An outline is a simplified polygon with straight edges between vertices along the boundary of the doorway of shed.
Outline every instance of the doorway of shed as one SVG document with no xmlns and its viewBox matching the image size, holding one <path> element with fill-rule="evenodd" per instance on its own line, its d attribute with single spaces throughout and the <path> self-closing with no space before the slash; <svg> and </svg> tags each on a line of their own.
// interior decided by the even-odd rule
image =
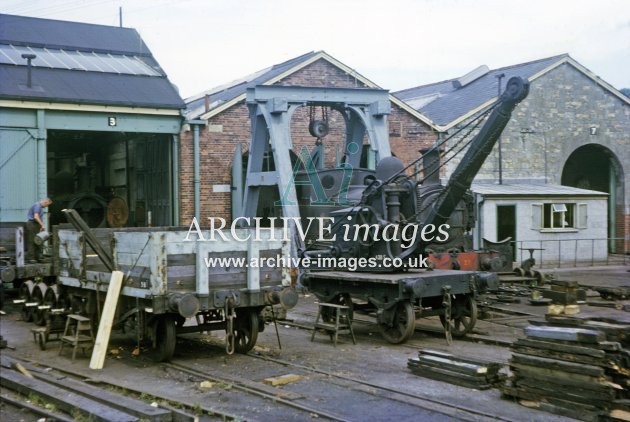
<svg viewBox="0 0 630 422">
<path fill-rule="evenodd" d="M 75 208 L 91 227 L 132 227 L 172 225 L 171 148 L 170 135 L 143 133 L 99 132 L 53 130 L 48 132 L 47 146 L 47 174 L 49 193 L 54 202 L 50 210 L 51 225 L 66 222 L 61 210 L 65 208 Z"/>
<path fill-rule="evenodd" d="M 516 255 L 517 244 L 516 231 L 517 224 L 516 217 L 516 205 L 497 205 L 497 241 L 501 241 L 507 238 L 511 238 L 510 243 L 512 247 L 512 261 L 516 261 Z"/>
<path fill-rule="evenodd" d="M 609 242 L 609 253 L 623 253 L 623 245 L 624 229 L 623 225 L 624 211 L 624 197 L 625 191 L 623 169 L 617 157 L 610 149 L 598 144 L 589 144 L 578 148 L 569 156 L 563 168 L 561 180 L 562 185 L 604 192 L 608 193 L 608 215 L 607 222 Z"/>
</svg>

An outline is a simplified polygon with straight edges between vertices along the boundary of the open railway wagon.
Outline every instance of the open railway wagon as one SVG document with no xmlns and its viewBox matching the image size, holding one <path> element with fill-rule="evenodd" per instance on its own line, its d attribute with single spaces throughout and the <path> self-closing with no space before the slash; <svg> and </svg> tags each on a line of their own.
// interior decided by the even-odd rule
<svg viewBox="0 0 630 422">
<path fill-rule="evenodd" d="M 265 306 L 277 304 L 290 308 L 297 303 L 297 295 L 291 285 L 290 269 L 265 265 L 262 259 L 260 267 L 249 267 L 246 263 L 265 257 L 278 257 L 288 255 L 288 244 L 263 232 L 258 241 L 241 241 L 250 235 L 247 229 L 235 229 L 233 239 L 230 232 L 210 238 L 196 225 L 197 229 L 169 227 L 135 228 L 88 228 L 74 210 L 65 210 L 66 215 L 75 227 L 55 226 L 52 251 L 54 282 L 26 280 L 19 291 L 25 316 L 43 324 L 65 318 L 66 313 L 77 313 L 90 317 L 95 328 L 102 310 L 113 269 L 125 273 L 115 313 L 114 327 L 130 334 L 149 350 L 152 358 L 158 361 L 169 360 L 174 354 L 177 334 L 220 330 L 225 331 L 226 351 L 245 353 L 253 348 L 265 323 L 259 314 Z M 211 264 L 207 259 L 235 259 L 227 265 Z"/>
<path fill-rule="evenodd" d="M 470 127 L 467 149 L 446 185 L 439 178 L 441 151 L 445 147 L 439 140 L 422 158 L 422 181 L 417 181 L 408 174 L 415 163 L 406 166 L 391 154 L 388 136 L 387 116 L 390 112 L 389 95 L 385 90 L 362 89 L 260 86 L 248 89 L 247 98 L 252 124 L 252 137 L 243 205 L 245 217 L 254 216 L 261 187 L 276 179 L 282 196 L 282 217 L 300 219 L 303 223 L 293 232 L 304 236 L 295 238 L 300 258 L 309 260 L 309 265 L 301 267 L 300 282 L 321 301 L 349 306 L 351 313 L 361 311 L 373 316 L 384 338 L 391 343 L 403 343 L 413 334 L 417 316 L 439 315 L 447 336 L 463 336 L 472 331 L 477 319 L 477 295 L 498 288 L 498 278 L 495 272 L 428 269 L 425 264 L 427 255 L 435 246 L 447 247 L 448 242 L 458 242 L 465 223 L 458 212 L 475 176 L 508 122 L 515 105 L 527 96 L 529 83 L 517 76 L 508 81 L 505 90 L 494 106 L 476 120 L 478 125 Z M 323 168 L 323 148 L 329 125 L 324 111 L 321 119 L 311 119 L 308 126 L 310 134 L 317 139 L 316 147 L 294 167 L 292 160 L 291 119 L 299 107 L 321 108 L 339 112 L 346 127 L 336 132 L 345 134 L 343 159 L 333 168 Z M 274 171 L 262 171 L 266 151 L 272 152 L 275 164 Z M 415 235 L 403 240 L 401 234 L 408 230 Z M 333 315 L 322 315 L 329 323 Z"/>
</svg>

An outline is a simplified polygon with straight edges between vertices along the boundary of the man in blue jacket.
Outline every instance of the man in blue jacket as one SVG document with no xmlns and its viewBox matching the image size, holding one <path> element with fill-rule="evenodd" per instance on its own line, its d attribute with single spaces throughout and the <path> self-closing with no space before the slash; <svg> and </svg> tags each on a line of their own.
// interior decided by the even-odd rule
<svg viewBox="0 0 630 422">
<path fill-rule="evenodd" d="M 46 197 L 38 201 L 31 206 L 27 214 L 26 233 L 26 240 L 25 244 L 27 247 L 26 259 L 28 263 L 33 263 L 42 258 L 40 245 L 34 244 L 35 236 L 40 232 L 46 230 L 42 217 L 43 217 L 43 209 L 49 206 L 53 203 L 50 198 Z"/>
</svg>

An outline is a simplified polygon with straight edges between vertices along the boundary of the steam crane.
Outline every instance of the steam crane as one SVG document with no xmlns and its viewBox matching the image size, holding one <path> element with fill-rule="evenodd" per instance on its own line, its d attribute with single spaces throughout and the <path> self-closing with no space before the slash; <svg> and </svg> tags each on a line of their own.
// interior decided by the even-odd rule
<svg viewBox="0 0 630 422">
<path fill-rule="evenodd" d="M 424 154 L 424 184 L 415 183 L 403 174 L 405 169 L 400 160 L 394 157 L 383 158 L 378 164 L 372 180 L 362 193 L 360 201 L 352 207 L 335 211 L 335 244 L 327 250 L 309 250 L 304 253 L 309 256 L 354 257 L 374 257 L 379 264 L 365 270 L 396 270 L 395 262 L 405 265 L 405 259 L 424 253 L 429 245 L 448 241 L 450 236 L 445 225 L 469 189 L 475 176 L 486 159 L 509 120 L 515 105 L 527 96 L 529 84 L 515 76 L 508 83 L 505 91 L 495 105 L 485 123 L 470 143 L 467 151 L 445 186 L 439 183 L 439 160 L 437 145 Z M 385 261 L 390 265 L 380 265 Z"/>
<path fill-rule="evenodd" d="M 298 254 L 317 263 L 301 270 L 300 282 L 322 302 L 348 306 L 351 311 L 374 315 L 381 334 L 390 343 L 404 343 L 414 332 L 416 317 L 439 315 L 447 336 L 463 336 L 474 328 L 477 317 L 476 295 L 498 287 L 498 279 L 495 273 L 477 271 L 433 270 L 414 264 L 431 245 L 449 240 L 449 219 L 467 193 L 475 176 L 507 124 L 516 105 L 528 95 L 529 83 L 520 77 L 509 79 L 505 90 L 489 113 L 485 122 L 468 145 L 468 149 L 445 187 L 439 183 L 438 146 L 423 155 L 424 179 L 420 184 L 405 175 L 404 163 L 390 154 L 385 118 L 389 111 L 386 91 L 281 87 L 255 87 L 248 92 L 253 135 L 244 201 L 246 216 L 253 211 L 260 180 L 279 180 L 279 191 L 287 193 L 282 209 L 285 217 L 300 215 L 302 219 L 326 214 L 334 222 L 330 228 L 332 242 L 324 246 L 316 242 L 306 245 L 296 241 Z M 335 169 L 321 169 L 306 165 L 296 176 L 293 184 L 282 183 L 290 170 L 290 117 L 295 108 L 306 105 L 328 107 L 338 110 L 346 119 L 346 155 L 344 164 Z M 361 144 L 366 133 L 377 162 L 375 170 L 358 167 L 360 150 L 351 144 Z M 258 169 L 262 160 L 255 152 L 262 150 L 268 139 L 274 156 L 277 174 L 263 175 Z M 316 203 L 324 190 L 334 203 Z M 325 258 L 335 266 L 318 265 Z M 315 122 L 318 130 L 322 134 L 322 122 Z"/>
</svg>

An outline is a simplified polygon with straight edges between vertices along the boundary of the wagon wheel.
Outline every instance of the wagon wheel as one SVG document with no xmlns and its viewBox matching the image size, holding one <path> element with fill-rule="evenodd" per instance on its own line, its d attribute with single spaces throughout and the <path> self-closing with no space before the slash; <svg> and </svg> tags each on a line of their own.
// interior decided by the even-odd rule
<svg viewBox="0 0 630 422">
<path fill-rule="evenodd" d="M 22 317 L 24 321 L 29 322 L 33 322 L 33 311 L 31 307 L 26 306 L 27 303 L 31 302 L 32 294 L 34 288 L 34 284 L 32 280 L 27 280 L 20 285 L 19 295 L 19 299 L 24 300 L 24 302 L 21 311 Z"/>
<path fill-rule="evenodd" d="M 53 309 L 57 307 L 58 302 L 59 298 L 58 286 L 56 284 L 52 284 L 54 285 L 49 286 L 44 295 L 43 304 L 49 306 Z"/>
<path fill-rule="evenodd" d="M 453 304 L 453 308 L 451 313 L 450 326 L 451 334 L 455 337 L 462 337 L 471 332 L 473 329 L 476 323 L 478 313 L 477 304 L 473 297 L 469 295 L 467 295 L 457 299 Z M 445 319 L 444 315 L 440 315 L 440 320 L 443 326 L 445 326 Z"/>
<path fill-rule="evenodd" d="M 169 361 L 171 360 L 174 354 L 176 343 L 176 327 L 174 319 L 171 316 L 165 315 L 164 316 L 158 317 L 155 323 L 155 336 L 154 347 L 152 355 L 153 359 L 158 362 Z"/>
<path fill-rule="evenodd" d="M 44 298 L 46 293 L 47 287 L 46 283 L 40 282 L 35 285 L 32 294 L 32 302 L 37 302 L 38 306 L 32 308 L 33 322 L 40 326 L 44 326 L 46 323 L 46 318 L 47 312 L 44 310 L 37 307 L 44 304 Z"/>
<path fill-rule="evenodd" d="M 378 326 L 382 336 L 390 343 L 395 344 L 399 344 L 404 342 L 412 336 L 415 328 L 415 314 L 413 306 L 409 301 L 400 301 L 395 305 L 394 314 L 391 326 L 378 320 Z"/>
<path fill-rule="evenodd" d="M 233 332 L 234 336 L 234 346 L 236 352 L 244 354 L 250 351 L 255 345 L 257 340 L 259 329 L 259 319 L 257 311 L 250 311 L 237 312 L 237 317 L 235 321 Z"/>
<path fill-rule="evenodd" d="M 340 294 L 333 299 L 328 302 L 329 303 L 346 306 L 349 308 L 348 317 L 350 324 L 353 320 L 353 303 L 350 294 L 344 293 L 345 294 Z M 335 323 L 335 313 L 331 308 L 327 307 L 322 307 L 321 313 L 322 321 L 326 323 Z"/>
<path fill-rule="evenodd" d="M 63 300 L 61 298 L 59 294 L 59 290 L 58 285 L 54 284 L 49 286 L 44 295 L 43 304 L 50 307 L 50 310 L 55 309 L 62 307 Z M 52 312 L 48 312 L 47 319 L 54 320 L 55 316 Z"/>
</svg>

